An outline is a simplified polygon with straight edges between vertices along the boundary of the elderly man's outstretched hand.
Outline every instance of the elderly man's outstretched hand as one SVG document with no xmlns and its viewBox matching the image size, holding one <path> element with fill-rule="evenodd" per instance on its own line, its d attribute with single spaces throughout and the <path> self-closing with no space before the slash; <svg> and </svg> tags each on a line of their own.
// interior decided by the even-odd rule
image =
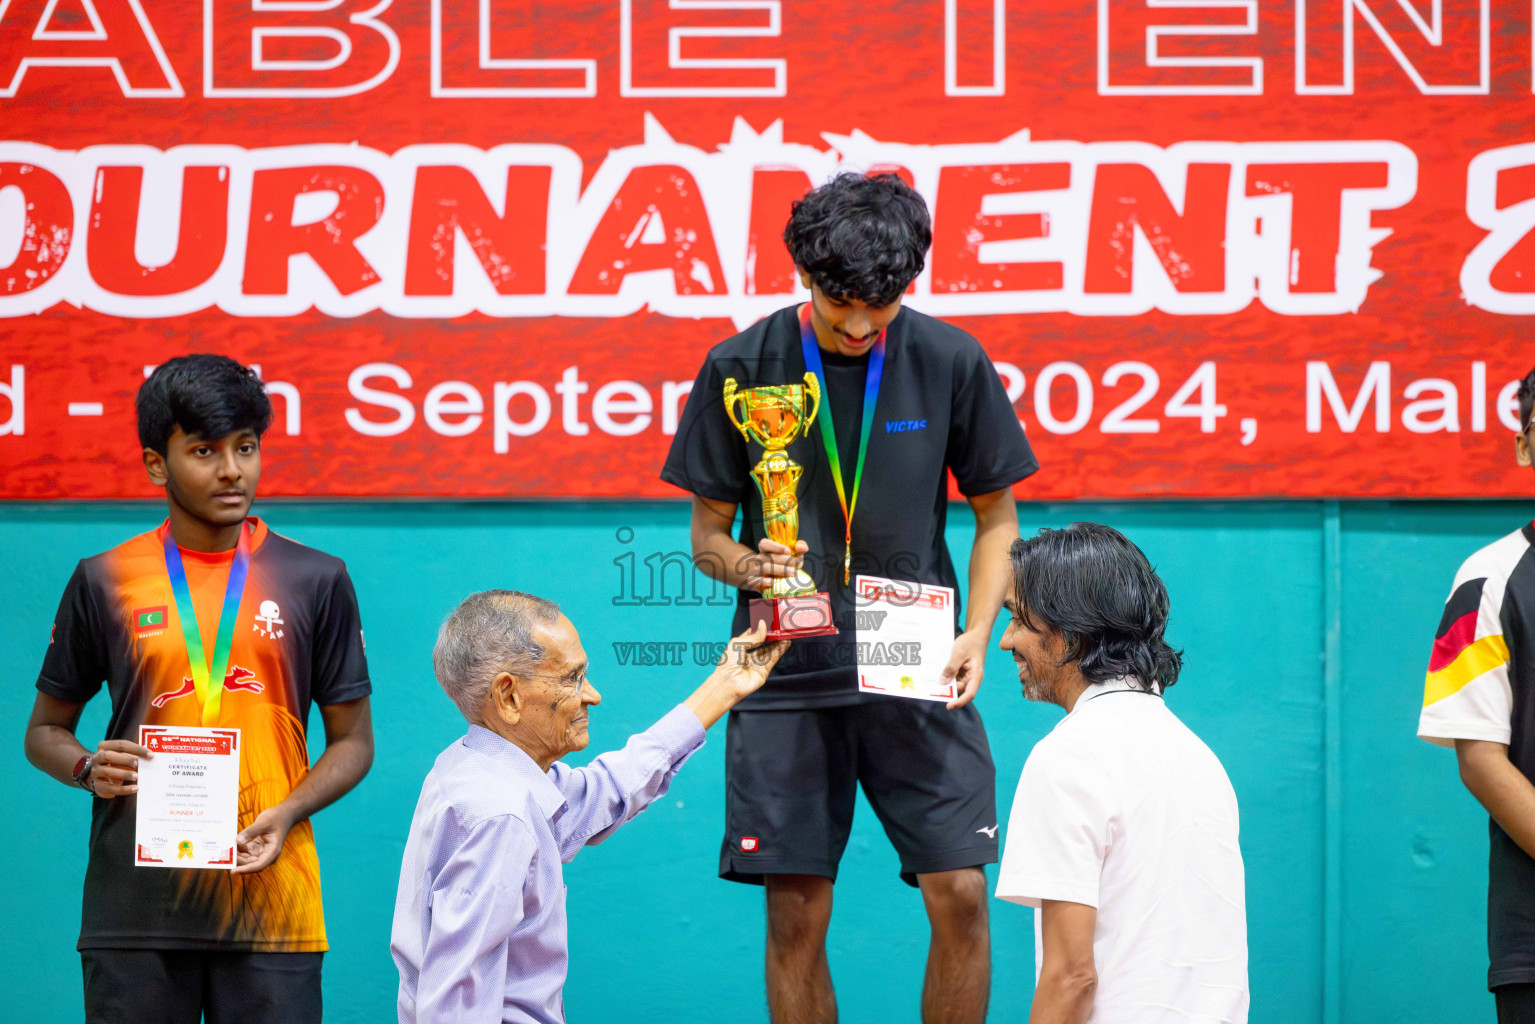
<svg viewBox="0 0 1535 1024">
<path fill-rule="evenodd" d="M 788 648 L 790 641 L 765 642 L 767 628 L 765 623 L 759 623 L 757 627 L 732 638 L 713 672 L 699 689 L 685 702 L 707 729 L 738 702 L 761 687 L 773 667 Z"/>
<path fill-rule="evenodd" d="M 789 641 L 783 640 L 772 643 L 765 643 L 767 631 L 766 623 L 760 623 L 754 628 L 731 639 L 712 676 L 732 687 L 738 700 L 754 692 L 762 686 L 771 670 L 789 646 Z"/>
</svg>

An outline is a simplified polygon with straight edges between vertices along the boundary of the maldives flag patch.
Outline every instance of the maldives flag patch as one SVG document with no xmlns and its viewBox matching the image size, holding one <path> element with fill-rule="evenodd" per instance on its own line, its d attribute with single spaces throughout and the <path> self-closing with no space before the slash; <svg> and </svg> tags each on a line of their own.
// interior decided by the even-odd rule
<svg viewBox="0 0 1535 1024">
<path fill-rule="evenodd" d="M 144 636 L 163 631 L 166 625 L 167 606 L 158 606 L 134 610 L 133 615 L 133 625 L 136 635 Z"/>
</svg>

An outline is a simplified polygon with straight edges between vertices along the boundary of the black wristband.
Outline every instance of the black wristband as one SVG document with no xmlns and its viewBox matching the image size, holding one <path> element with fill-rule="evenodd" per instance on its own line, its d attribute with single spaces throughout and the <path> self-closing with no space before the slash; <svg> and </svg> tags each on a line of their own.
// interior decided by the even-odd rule
<svg viewBox="0 0 1535 1024">
<path fill-rule="evenodd" d="M 80 763 L 76 771 L 72 776 L 74 783 L 94 795 L 94 789 L 91 778 L 94 762 L 94 754 L 87 754 Z"/>
</svg>

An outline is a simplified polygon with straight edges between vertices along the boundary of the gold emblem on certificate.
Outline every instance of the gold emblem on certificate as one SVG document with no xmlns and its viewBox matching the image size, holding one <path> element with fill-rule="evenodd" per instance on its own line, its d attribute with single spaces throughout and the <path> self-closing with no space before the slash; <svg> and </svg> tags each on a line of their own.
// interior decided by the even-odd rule
<svg viewBox="0 0 1535 1024">
<path fill-rule="evenodd" d="M 821 399 L 820 389 L 814 375 L 807 372 L 804 384 L 767 385 L 739 390 L 735 378 L 725 380 L 723 392 L 728 417 L 745 438 L 764 447 L 763 456 L 750 472 L 762 498 L 764 532 L 768 538 L 793 550 L 798 540 L 799 510 L 797 487 L 804 468 L 789 458 L 785 449 L 814 423 Z M 778 579 L 756 599 L 751 600 L 749 616 L 753 629 L 760 622 L 767 622 L 769 641 L 837 633 L 827 592 L 818 592 L 814 581 L 801 570 L 792 577 Z"/>
</svg>

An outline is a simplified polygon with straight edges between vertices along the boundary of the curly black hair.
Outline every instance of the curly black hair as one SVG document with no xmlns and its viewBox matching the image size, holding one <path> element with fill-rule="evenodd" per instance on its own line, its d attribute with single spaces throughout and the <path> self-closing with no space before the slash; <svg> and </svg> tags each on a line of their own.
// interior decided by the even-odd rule
<svg viewBox="0 0 1535 1024">
<path fill-rule="evenodd" d="M 1532 412 L 1535 412 L 1535 368 L 1520 382 L 1517 393 L 1520 412 L 1520 430 L 1527 429 L 1531 421 Z"/>
<path fill-rule="evenodd" d="M 1163 690 L 1178 681 L 1183 655 L 1164 640 L 1170 605 L 1167 589 L 1142 551 L 1120 532 L 1102 524 L 1077 522 L 1062 530 L 1043 529 L 1033 538 L 1016 540 L 1010 548 L 1015 602 L 1020 622 L 1032 631 L 1052 630 L 1062 634 L 1066 642 L 1065 663 L 1076 662 L 1083 676 L 1094 684 L 1126 675 L 1150 691 L 1158 683 Z"/>
<path fill-rule="evenodd" d="M 895 174 L 866 175 L 845 171 L 794 203 L 782 237 L 796 266 L 809 274 L 812 282 L 830 297 L 838 301 L 857 300 L 876 307 L 896 302 L 922 270 L 932 237 L 930 214 L 923 198 Z"/>
<path fill-rule="evenodd" d="M 228 356 L 212 354 L 193 354 L 173 358 L 158 366 L 140 388 L 135 399 L 140 445 L 165 456 L 171 434 L 178 425 L 186 434 L 214 440 L 248 428 L 260 438 L 270 425 L 274 412 L 260 380 L 253 371 Z"/>
</svg>

